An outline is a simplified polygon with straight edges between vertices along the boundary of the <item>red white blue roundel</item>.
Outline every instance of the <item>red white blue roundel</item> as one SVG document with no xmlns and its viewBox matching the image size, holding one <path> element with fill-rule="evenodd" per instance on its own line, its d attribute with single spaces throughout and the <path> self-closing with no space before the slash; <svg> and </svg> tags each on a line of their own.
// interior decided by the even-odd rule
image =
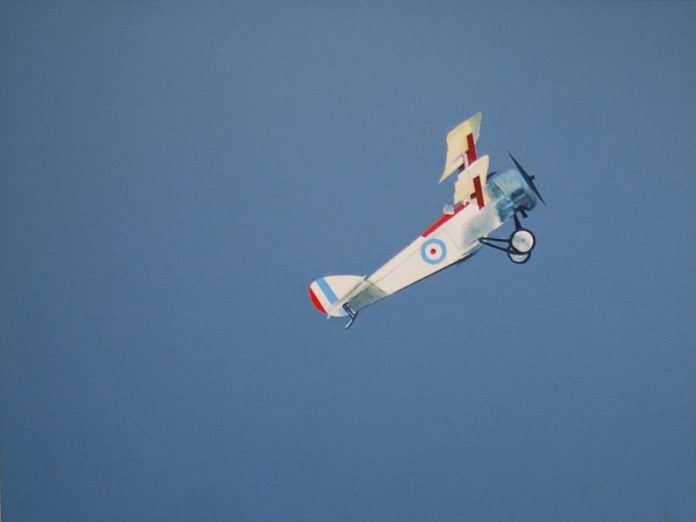
<svg viewBox="0 0 696 522">
<path fill-rule="evenodd" d="M 424 242 L 421 247 L 421 257 L 426 263 L 434 265 L 443 261 L 447 254 L 446 244 L 441 239 L 431 239 Z"/>
</svg>

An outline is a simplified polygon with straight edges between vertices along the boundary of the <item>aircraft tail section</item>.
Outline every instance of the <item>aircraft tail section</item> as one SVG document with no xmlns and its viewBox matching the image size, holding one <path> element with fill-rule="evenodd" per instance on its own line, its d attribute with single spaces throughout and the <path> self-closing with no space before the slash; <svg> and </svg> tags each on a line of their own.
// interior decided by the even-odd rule
<svg viewBox="0 0 696 522">
<path fill-rule="evenodd" d="M 309 286 L 309 295 L 312 303 L 322 314 L 326 314 L 327 318 L 349 316 L 350 320 L 345 328 L 349 328 L 353 323 L 359 311 L 389 295 L 364 276 L 344 275 L 337 276 L 326 276 L 318 279 Z"/>
<path fill-rule="evenodd" d="M 312 282 L 309 288 L 309 294 L 312 304 L 322 313 L 332 317 L 342 317 L 348 315 L 341 305 L 343 300 L 366 279 L 362 276 L 350 275 L 335 275 L 322 277 Z"/>
</svg>

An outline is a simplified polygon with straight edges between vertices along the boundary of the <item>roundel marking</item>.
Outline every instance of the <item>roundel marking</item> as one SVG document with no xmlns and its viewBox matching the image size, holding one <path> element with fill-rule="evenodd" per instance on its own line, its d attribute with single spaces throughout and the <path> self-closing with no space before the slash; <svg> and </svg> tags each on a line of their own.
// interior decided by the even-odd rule
<svg viewBox="0 0 696 522">
<path fill-rule="evenodd" d="M 446 244 L 441 239 L 430 239 L 422 244 L 421 249 L 421 257 L 426 263 L 434 265 L 438 264 L 444 260 L 447 254 Z"/>
</svg>

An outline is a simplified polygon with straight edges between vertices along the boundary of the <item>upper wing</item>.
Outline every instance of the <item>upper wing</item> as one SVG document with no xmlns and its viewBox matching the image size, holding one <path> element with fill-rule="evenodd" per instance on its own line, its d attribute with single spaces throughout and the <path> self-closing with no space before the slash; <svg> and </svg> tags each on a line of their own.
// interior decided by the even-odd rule
<svg viewBox="0 0 696 522">
<path fill-rule="evenodd" d="M 447 136 L 447 147 L 448 147 L 445 167 L 439 182 L 443 181 L 459 168 L 466 168 L 477 160 L 476 145 L 480 131 L 482 113 L 477 113 L 450 131 Z"/>
</svg>

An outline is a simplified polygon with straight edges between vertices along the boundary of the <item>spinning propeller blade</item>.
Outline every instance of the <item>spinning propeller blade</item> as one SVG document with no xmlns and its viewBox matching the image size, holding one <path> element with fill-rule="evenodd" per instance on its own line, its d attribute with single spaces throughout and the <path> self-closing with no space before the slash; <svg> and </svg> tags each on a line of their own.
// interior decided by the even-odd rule
<svg viewBox="0 0 696 522">
<path fill-rule="evenodd" d="M 533 175 L 528 174 L 527 172 L 520 164 L 508 150 L 508 153 L 517 168 L 523 176 L 534 192 L 545 206 L 545 203 L 542 197 L 533 180 L 535 179 Z"/>
</svg>

